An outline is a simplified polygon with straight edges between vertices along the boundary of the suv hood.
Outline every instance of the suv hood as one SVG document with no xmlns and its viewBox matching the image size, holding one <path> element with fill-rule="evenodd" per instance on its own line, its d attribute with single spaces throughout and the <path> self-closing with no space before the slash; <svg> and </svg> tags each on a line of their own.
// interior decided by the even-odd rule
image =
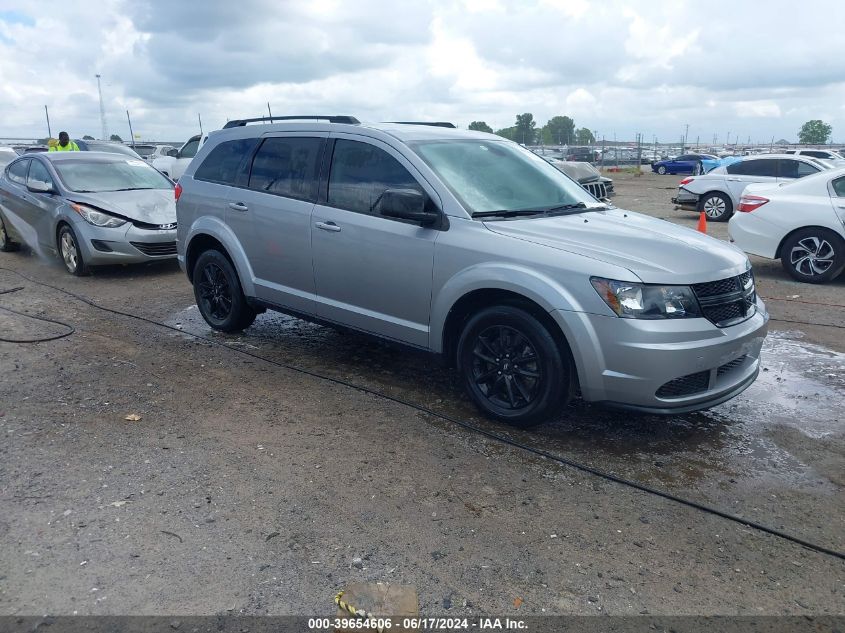
<svg viewBox="0 0 845 633">
<path fill-rule="evenodd" d="M 493 221 L 485 221 L 486 228 L 498 234 L 538 244 L 555 249 L 581 255 L 626 268 L 646 283 L 687 284 L 711 281 L 739 274 L 748 268 L 748 260 L 743 252 L 727 243 L 692 230 L 641 214 L 617 209 L 609 209 L 556 217 Z"/>
<path fill-rule="evenodd" d="M 172 189 L 153 189 L 149 190 L 103 192 L 91 193 L 74 193 L 69 197 L 75 202 L 86 203 L 112 213 L 123 216 L 129 219 L 155 225 L 171 224 L 176 222 L 176 210 L 174 197 Z"/>
</svg>

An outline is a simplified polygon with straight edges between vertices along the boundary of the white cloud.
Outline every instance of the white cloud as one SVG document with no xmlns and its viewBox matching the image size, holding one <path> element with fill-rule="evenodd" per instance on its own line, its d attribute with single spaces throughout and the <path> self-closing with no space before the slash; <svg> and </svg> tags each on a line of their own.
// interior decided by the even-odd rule
<svg viewBox="0 0 845 633">
<path fill-rule="evenodd" d="M 734 110 L 737 116 L 742 118 L 757 117 L 768 118 L 781 116 L 781 109 L 774 101 L 739 101 L 734 104 Z"/>
</svg>

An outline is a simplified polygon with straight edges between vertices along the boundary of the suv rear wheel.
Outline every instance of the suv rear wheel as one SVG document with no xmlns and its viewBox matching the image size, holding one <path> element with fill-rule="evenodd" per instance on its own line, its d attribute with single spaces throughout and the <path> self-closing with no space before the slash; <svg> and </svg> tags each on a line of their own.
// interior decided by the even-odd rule
<svg viewBox="0 0 845 633">
<path fill-rule="evenodd" d="M 568 400 L 571 390 L 572 373 L 568 355 L 564 355 L 555 340 L 545 326 L 531 314 L 517 307 L 504 305 L 486 308 L 474 315 L 466 324 L 459 340 L 457 353 L 458 369 L 462 375 L 465 388 L 476 405 L 487 415 L 508 424 L 525 427 L 541 423 L 553 417 Z"/>
<path fill-rule="evenodd" d="M 198 257 L 192 277 L 195 297 L 200 312 L 205 320 L 212 328 L 225 332 L 237 332 L 249 327 L 255 320 L 257 313 L 247 302 L 242 290 L 237 274 L 229 260 L 218 250 L 207 250 Z"/>
</svg>

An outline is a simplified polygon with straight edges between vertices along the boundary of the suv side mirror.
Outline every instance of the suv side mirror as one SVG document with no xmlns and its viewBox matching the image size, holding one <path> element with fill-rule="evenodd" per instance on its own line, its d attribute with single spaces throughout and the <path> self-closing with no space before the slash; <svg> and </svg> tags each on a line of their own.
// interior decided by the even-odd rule
<svg viewBox="0 0 845 633">
<path fill-rule="evenodd" d="M 439 214 L 425 211 L 425 196 L 420 192 L 414 189 L 386 189 L 382 195 L 379 205 L 380 214 L 386 217 L 409 220 L 417 222 L 423 226 L 429 226 L 437 222 Z"/>
<path fill-rule="evenodd" d="M 168 150 L 167 155 L 168 157 L 172 157 L 177 158 L 179 153 L 177 149 L 170 149 L 172 150 Z"/>
<path fill-rule="evenodd" d="M 27 183 L 27 189 L 32 192 L 39 193 L 48 193 L 50 194 L 55 193 L 55 189 L 49 184 L 45 182 L 41 181 L 32 181 Z"/>
</svg>

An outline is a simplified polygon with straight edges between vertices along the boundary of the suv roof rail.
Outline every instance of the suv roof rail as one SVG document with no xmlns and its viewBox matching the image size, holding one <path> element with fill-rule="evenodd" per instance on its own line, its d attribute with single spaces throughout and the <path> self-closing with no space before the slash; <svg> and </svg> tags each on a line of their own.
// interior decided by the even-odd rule
<svg viewBox="0 0 845 633">
<path fill-rule="evenodd" d="M 331 123 L 354 124 L 360 124 L 360 122 L 356 117 L 345 115 L 290 115 L 286 116 L 277 116 L 242 119 L 234 119 L 229 121 L 224 125 L 223 129 L 244 126 L 249 123 L 258 122 L 270 122 L 290 120 L 326 120 Z"/>
<path fill-rule="evenodd" d="M 390 121 L 389 123 L 396 124 L 413 125 L 417 125 L 437 127 L 457 129 L 453 123 L 440 121 L 440 122 L 407 121 L 406 121 Z"/>
</svg>

